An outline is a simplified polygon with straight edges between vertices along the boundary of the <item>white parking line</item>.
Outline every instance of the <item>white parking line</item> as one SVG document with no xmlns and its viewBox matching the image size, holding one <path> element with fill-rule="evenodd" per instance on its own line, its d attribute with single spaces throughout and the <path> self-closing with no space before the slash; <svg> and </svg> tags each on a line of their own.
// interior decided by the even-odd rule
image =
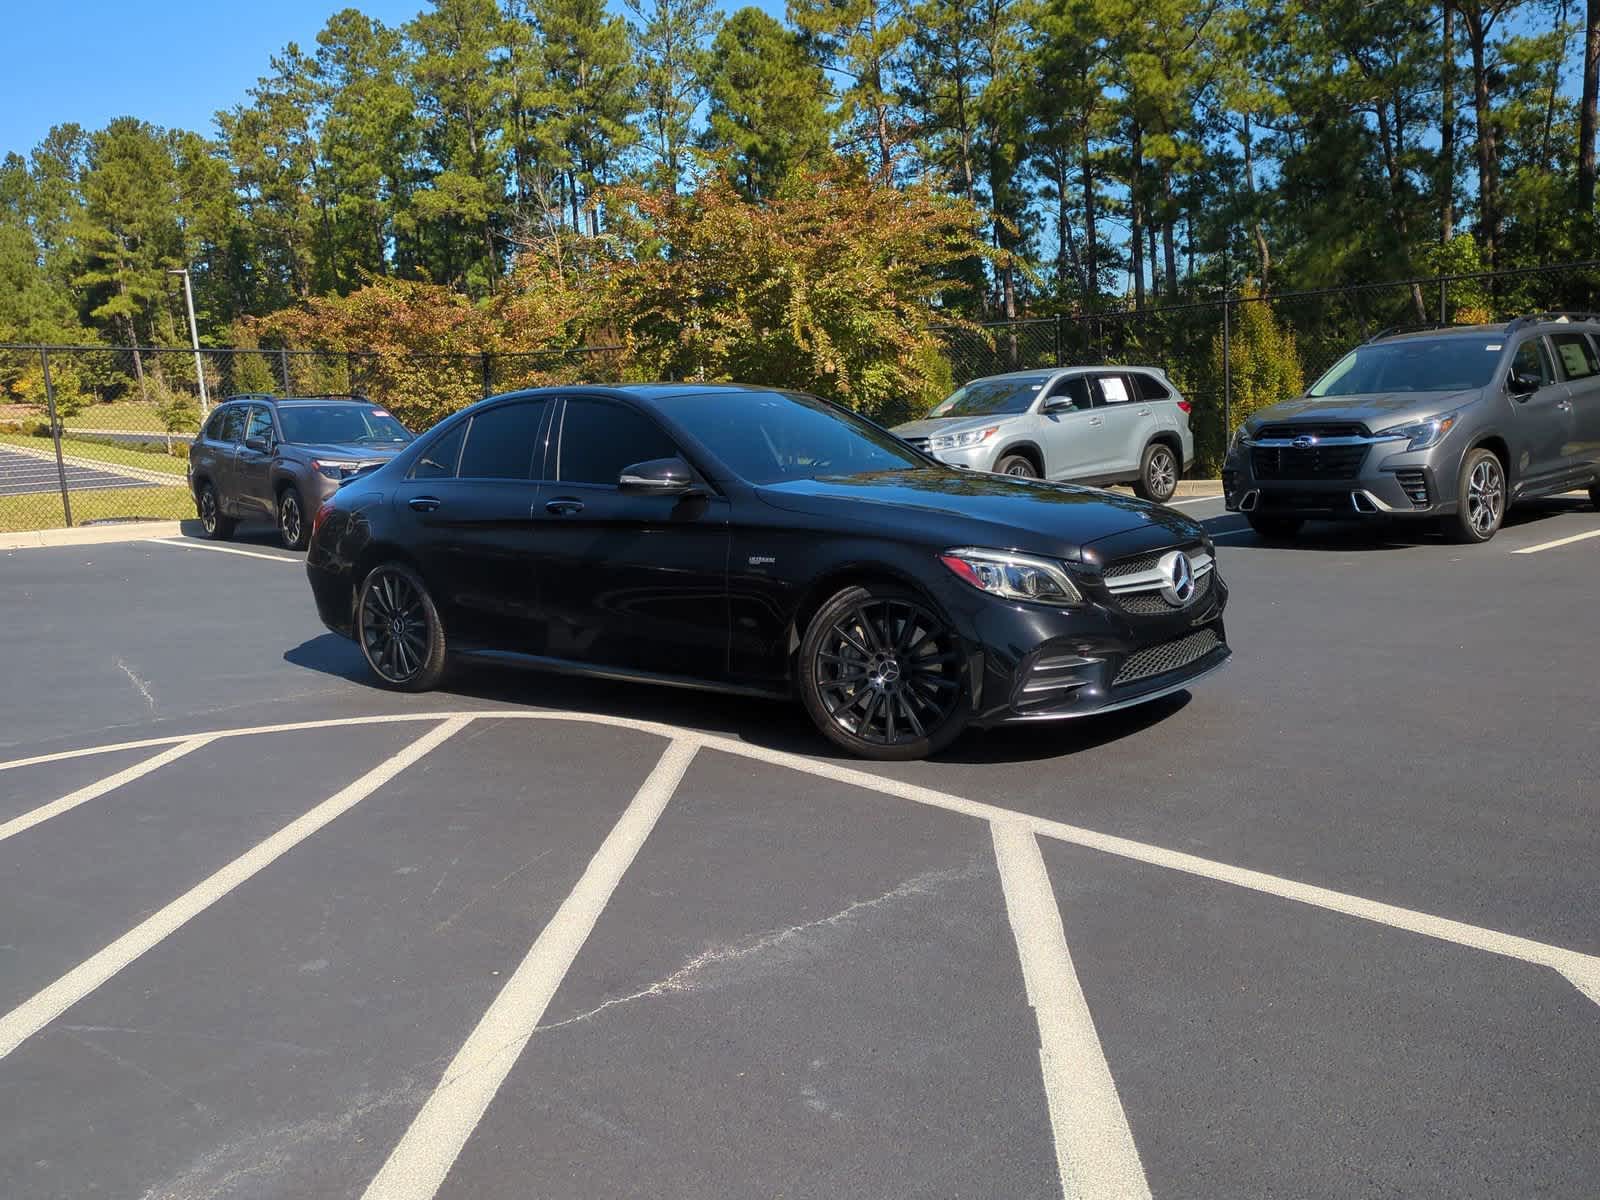
<svg viewBox="0 0 1600 1200">
<path fill-rule="evenodd" d="M 284 563 L 297 564 L 303 561 L 300 558 L 243 549 L 236 547 L 228 547 L 192 540 L 168 539 L 149 539 L 147 544 L 163 545 L 186 550 L 200 550 L 226 553 Z"/>
<path fill-rule="evenodd" d="M 187 739 L 152 757 L 23 814 L 0 825 L 0 842 L 52 818 L 108 793 L 209 743 L 212 738 L 201 736 Z"/>
<path fill-rule="evenodd" d="M 1598 529 L 1572 535 L 1551 541 L 1511 551 L 1513 554 L 1524 555 L 1536 553 L 1565 546 L 1592 538 L 1600 537 L 1600 529 Z"/>
<path fill-rule="evenodd" d="M 0 1019 L 0 1060 L 6 1057 L 20 1044 L 192 919 L 382 786 L 465 726 L 472 717 L 459 715 L 444 722 L 198 884 Z"/>
<path fill-rule="evenodd" d="M 1150 1200 L 1151 1194 L 1133 1137 L 1085 997 L 1071 960 L 1059 909 L 1035 835 L 1024 822 L 994 820 L 991 829 L 1008 916 L 1016 939 L 1028 1001 L 1034 1010 L 1040 1033 L 1040 1061 L 1065 1200 Z"/>
<path fill-rule="evenodd" d="M 365 1200 L 431 1200 L 533 1033 L 546 1008 L 610 898 L 681 781 L 698 748 L 698 740 L 678 739 L 671 742 L 571 891 L 445 1071 L 437 1087 L 363 1195 Z"/>
<path fill-rule="evenodd" d="M 1168 507 L 1178 507 L 1222 502 L 1225 498 L 1219 493 L 1214 495 L 1170 499 L 1163 504 Z"/>
</svg>

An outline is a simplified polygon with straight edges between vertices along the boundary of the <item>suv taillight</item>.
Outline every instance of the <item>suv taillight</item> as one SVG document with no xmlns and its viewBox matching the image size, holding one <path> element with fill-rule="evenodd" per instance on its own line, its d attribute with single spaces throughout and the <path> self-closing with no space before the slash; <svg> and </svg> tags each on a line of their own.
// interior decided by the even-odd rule
<svg viewBox="0 0 1600 1200">
<path fill-rule="evenodd" d="M 1192 413 L 1192 404 L 1184 398 L 1177 401 L 1177 407 L 1186 415 Z"/>
</svg>

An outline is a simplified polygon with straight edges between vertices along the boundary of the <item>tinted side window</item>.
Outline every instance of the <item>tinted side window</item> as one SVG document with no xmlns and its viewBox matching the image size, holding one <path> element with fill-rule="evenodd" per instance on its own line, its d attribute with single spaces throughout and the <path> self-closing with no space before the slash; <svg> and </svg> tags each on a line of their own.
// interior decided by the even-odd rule
<svg viewBox="0 0 1600 1200">
<path fill-rule="evenodd" d="M 1136 373 L 1132 377 L 1138 397 L 1141 401 L 1154 401 L 1170 399 L 1172 394 L 1169 388 L 1159 380 L 1151 375 Z"/>
<path fill-rule="evenodd" d="M 1541 337 L 1533 337 L 1522 343 L 1515 353 L 1512 366 L 1512 370 L 1536 375 L 1540 381 L 1540 386 L 1549 385 L 1554 379 L 1553 367 L 1548 353 Z"/>
<path fill-rule="evenodd" d="M 242 440 L 247 410 L 243 405 L 225 409 L 218 436 L 221 441 L 228 443 L 237 443 Z"/>
<path fill-rule="evenodd" d="M 455 476 L 467 423 L 461 422 L 431 443 L 421 454 L 410 471 L 410 478 L 421 479 L 451 478 Z"/>
<path fill-rule="evenodd" d="M 1061 381 L 1052 389 L 1051 398 L 1065 399 L 1071 403 L 1074 408 L 1081 410 L 1087 410 L 1093 407 L 1088 378 L 1082 375 L 1070 377 Z"/>
<path fill-rule="evenodd" d="M 566 402 L 562 426 L 556 479 L 567 482 L 616 485 L 623 468 L 641 462 L 677 455 L 679 450 L 651 419 L 631 408 L 599 400 L 577 399 Z"/>
<path fill-rule="evenodd" d="M 1580 333 L 1563 333 L 1552 335 L 1551 340 L 1561 364 L 1564 375 L 1570 380 L 1586 378 L 1600 373 L 1600 361 L 1597 361 L 1594 348 L 1587 337 Z"/>
<path fill-rule="evenodd" d="M 219 407 L 210 417 L 206 423 L 203 436 L 208 439 L 216 440 L 221 437 L 221 430 L 230 410 Z"/>
<path fill-rule="evenodd" d="M 466 446 L 460 457 L 458 476 L 464 478 L 527 479 L 531 477 L 537 437 L 545 411 L 546 400 L 505 404 L 475 415 L 466 434 Z"/>
<path fill-rule="evenodd" d="M 274 431 L 273 420 L 269 409 L 261 405 L 255 405 L 250 408 L 248 423 L 244 435 L 246 440 L 258 439 L 268 442 L 273 441 Z"/>
<path fill-rule="evenodd" d="M 1104 404 L 1113 404 L 1130 402 L 1133 398 L 1130 393 L 1126 377 L 1119 375 L 1104 375 L 1094 378 L 1100 402 Z"/>
</svg>

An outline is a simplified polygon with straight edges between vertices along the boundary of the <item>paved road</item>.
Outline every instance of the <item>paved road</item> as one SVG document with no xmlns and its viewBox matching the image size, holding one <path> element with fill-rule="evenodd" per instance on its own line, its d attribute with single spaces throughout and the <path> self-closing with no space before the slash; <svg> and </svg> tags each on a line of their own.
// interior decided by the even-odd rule
<svg viewBox="0 0 1600 1200">
<path fill-rule="evenodd" d="M 11 447 L 0 446 L 0 496 L 59 492 L 60 482 L 56 464 L 53 458 L 23 452 Z M 68 487 L 72 490 L 136 487 L 148 487 L 154 483 L 182 484 L 181 476 L 158 479 L 135 477 L 112 466 L 104 468 L 87 466 L 80 462 L 68 462 L 65 467 Z"/>
<path fill-rule="evenodd" d="M 937 762 L 868 768 L 834 759 L 791 708 L 489 670 L 459 676 L 446 693 L 403 698 L 367 688 L 354 650 L 317 626 L 295 557 L 256 543 L 226 553 L 173 543 L 24 551 L 0 558 L 0 658 L 15 686 L 0 701 L 0 761 L 159 737 L 165 742 L 0 769 L 0 1112 L 0 1194 L 24 1196 L 1008 1196 L 1171 1196 L 1592 1196 L 1600 1167 L 1600 904 L 1593 780 L 1600 769 L 1592 706 L 1600 515 L 1558 502 L 1521 518 L 1487 548 L 1395 543 L 1333 529 L 1294 549 L 1266 549 L 1210 504 L 1188 505 L 1221 533 L 1235 665 L 1186 699 L 1093 721 L 967 737 Z"/>
</svg>

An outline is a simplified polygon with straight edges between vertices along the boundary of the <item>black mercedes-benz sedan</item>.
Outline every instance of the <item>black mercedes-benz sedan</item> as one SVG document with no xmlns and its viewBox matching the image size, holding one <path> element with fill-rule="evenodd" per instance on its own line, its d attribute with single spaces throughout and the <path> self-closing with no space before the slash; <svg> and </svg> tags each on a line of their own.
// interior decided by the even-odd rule
<svg viewBox="0 0 1600 1200">
<path fill-rule="evenodd" d="M 809 395 L 751 386 L 659 385 L 541 389 L 490 398 L 446 419 L 385 465 L 348 482 L 317 512 L 306 566 L 322 621 L 357 642 L 381 685 L 415 692 L 438 684 L 450 655 L 489 654 L 556 669 L 762 695 L 797 696 L 824 735 L 854 755 L 909 760 L 940 750 L 968 726 L 1074 717 L 1145 702 L 1181 689 L 1229 659 L 1222 618 L 1226 600 L 1211 541 L 1200 524 L 1169 508 L 1098 490 L 948 468 L 852 413 Z"/>
</svg>

